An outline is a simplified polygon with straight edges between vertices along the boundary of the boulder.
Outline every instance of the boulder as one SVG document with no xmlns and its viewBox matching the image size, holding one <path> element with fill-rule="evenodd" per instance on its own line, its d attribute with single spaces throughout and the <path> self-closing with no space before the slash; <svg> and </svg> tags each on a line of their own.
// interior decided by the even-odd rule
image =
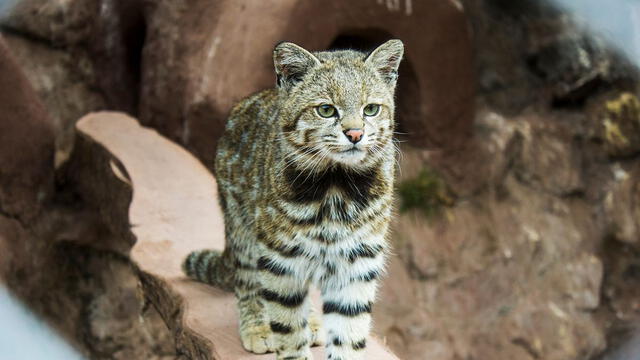
<svg viewBox="0 0 640 360">
<path fill-rule="evenodd" d="M 44 203 L 53 193 L 53 178 L 54 130 L 52 122 L 43 105 L 19 67 L 17 60 L 11 55 L 4 39 L 0 35 L 0 216 L 12 218 L 25 222 L 33 220 L 39 213 Z"/>
<path fill-rule="evenodd" d="M 6 39 L 7 45 L 18 60 L 27 78 L 48 111 L 55 131 L 55 162 L 57 167 L 67 159 L 73 147 L 74 129 L 75 121 L 88 112 L 101 109 L 106 106 L 104 96 L 91 85 L 93 74 L 91 60 L 83 53 L 74 55 L 61 49 L 57 49 L 42 43 L 28 40 L 23 37 L 7 34 Z"/>
<path fill-rule="evenodd" d="M 124 0 L 26 0 L 15 3 L 0 19 L 9 47 L 22 65 L 32 85 L 43 100 L 56 126 L 56 166 L 66 160 L 72 148 L 73 126 L 79 118 L 89 112 L 106 109 L 120 110 L 135 114 L 137 110 L 141 54 L 145 31 L 140 1 Z"/>
<path fill-rule="evenodd" d="M 582 170 L 582 157 L 580 146 L 573 135 L 574 131 L 565 128 L 554 119 L 545 119 L 534 115 L 525 117 L 521 120 L 517 119 L 519 144 L 515 145 L 514 149 L 516 152 L 513 164 L 515 175 L 519 180 L 545 191 L 558 195 L 570 195 L 584 191 L 584 184 Z"/>
<path fill-rule="evenodd" d="M 0 21 L 6 31 L 24 35 L 34 40 L 51 44 L 57 47 L 65 47 L 89 41 L 94 24 L 94 15 L 100 11 L 100 0 L 20 0 L 9 6 L 6 14 L 0 14 Z"/>
<path fill-rule="evenodd" d="M 146 307 L 137 277 L 131 264 L 110 252 L 113 247 L 103 246 L 101 251 L 83 245 L 109 242 L 121 244 L 105 224 L 71 192 L 66 193 L 60 183 L 54 186 L 54 145 L 55 123 L 19 66 L 25 59 L 17 60 L 9 51 L 4 39 L 0 35 L 0 255 L 0 283 L 31 307 L 33 312 L 49 322 L 84 354 L 108 354 L 114 359 L 143 359 L 160 360 L 159 353 L 170 355 L 175 347 L 165 345 L 172 343 L 157 312 L 151 307 Z M 108 197 L 105 202 L 113 201 L 114 197 Z"/>
<path fill-rule="evenodd" d="M 605 212 L 607 217 L 607 223 L 609 234 L 613 239 L 632 245 L 636 247 L 640 247 L 640 166 L 637 164 L 630 169 L 625 169 L 619 164 L 614 164 L 611 170 L 614 174 L 614 178 L 606 195 L 604 203 Z"/>
</svg>

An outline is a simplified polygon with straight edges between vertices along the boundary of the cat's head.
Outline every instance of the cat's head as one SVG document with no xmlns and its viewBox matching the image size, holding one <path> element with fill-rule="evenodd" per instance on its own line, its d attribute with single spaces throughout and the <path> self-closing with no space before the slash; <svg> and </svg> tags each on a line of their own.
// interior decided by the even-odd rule
<svg viewBox="0 0 640 360">
<path fill-rule="evenodd" d="M 390 157 L 394 127 L 394 97 L 398 67 L 402 58 L 404 48 L 401 40 L 389 40 L 368 54 L 350 50 L 332 51 L 312 53 L 292 43 L 281 43 L 274 49 L 274 61 L 282 103 L 279 120 L 283 133 L 283 138 L 291 147 L 290 159 L 311 169 L 322 169 L 328 164 L 338 163 L 352 168 L 363 168 L 375 164 L 383 156 Z"/>
</svg>

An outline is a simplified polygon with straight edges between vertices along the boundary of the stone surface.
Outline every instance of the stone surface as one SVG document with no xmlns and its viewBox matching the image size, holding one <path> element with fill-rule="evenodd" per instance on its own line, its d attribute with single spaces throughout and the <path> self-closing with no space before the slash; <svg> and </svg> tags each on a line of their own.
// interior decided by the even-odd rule
<svg viewBox="0 0 640 360">
<path fill-rule="evenodd" d="M 600 37 L 586 31 L 588 25 L 571 13 L 558 10 L 553 1 L 522 0 L 517 2 L 507 1 L 484 1 L 462 0 L 473 30 L 478 93 L 480 97 L 496 110 L 514 116 L 533 104 L 548 107 L 566 107 L 579 106 L 587 99 L 600 91 L 603 87 L 633 78 L 638 78 L 629 62 L 617 56 L 617 52 Z"/>
<path fill-rule="evenodd" d="M 30 41 L 18 36 L 6 34 L 7 45 L 18 60 L 28 80 L 44 103 L 50 115 L 55 131 L 56 137 L 55 141 L 56 145 L 55 162 L 58 166 L 67 159 L 72 149 L 73 143 L 75 121 L 88 112 L 101 109 L 106 106 L 103 96 L 94 89 L 91 85 L 93 75 L 91 62 L 85 54 L 75 56 L 61 49 L 55 49 L 42 43 Z"/>
<path fill-rule="evenodd" d="M 640 165 L 636 164 L 633 168 L 626 170 L 619 164 L 614 164 L 611 170 L 614 174 L 615 179 L 612 184 L 610 189 L 605 198 L 605 209 L 608 220 L 609 235 L 619 241 L 640 246 Z"/>
<path fill-rule="evenodd" d="M 474 143 L 473 166 L 479 170 L 469 174 L 487 174 L 485 178 L 475 179 L 484 185 L 455 198 L 454 203 L 445 206 L 439 216 L 426 217 L 418 211 L 401 212 L 393 228 L 393 240 L 397 255 L 390 270 L 392 276 L 384 285 L 380 304 L 374 314 L 380 330 L 401 358 L 420 359 L 425 349 L 431 349 L 445 359 L 475 358 L 484 359 L 588 359 L 596 356 L 607 347 L 609 333 L 602 320 L 612 318 L 601 312 L 612 304 L 625 313 L 635 313 L 630 290 L 631 279 L 616 285 L 616 296 L 601 298 L 605 285 L 614 280 L 605 280 L 605 266 L 601 251 L 612 225 L 606 221 L 633 224 L 633 212 L 628 209 L 635 202 L 629 194 L 634 183 L 630 169 L 618 170 L 619 181 L 614 181 L 614 174 L 602 147 L 592 144 L 586 135 L 591 128 L 588 115 L 525 114 L 515 117 L 505 117 L 490 111 L 480 111 L 476 120 L 475 135 L 479 141 Z M 415 177 L 422 168 L 436 169 L 449 182 L 457 176 L 446 175 L 450 168 L 464 169 L 464 163 L 442 164 L 439 158 L 409 146 L 403 146 L 401 181 Z M 608 202 L 612 212 L 601 211 Z M 600 175 L 587 177 L 592 172 Z"/>
<path fill-rule="evenodd" d="M 558 195 L 565 195 L 578 193 L 584 190 L 580 149 L 573 137 L 573 133 L 554 120 L 546 121 L 533 115 L 531 119 L 521 121 L 515 120 L 518 126 L 516 143 L 512 149 L 516 152 L 513 164 L 515 174 L 521 181 L 530 183 L 544 191 L 548 191 Z"/>
<path fill-rule="evenodd" d="M 0 215 L 18 219 L 24 222 L 33 220 L 38 214 L 45 200 L 53 194 L 53 168 L 54 130 L 50 119 L 42 103 L 21 71 L 17 61 L 9 52 L 4 38 L 0 35 Z"/>
<path fill-rule="evenodd" d="M 99 11 L 100 1 L 92 0 L 19 0 L 5 14 L 1 14 L 0 23 L 7 29 L 24 34 L 32 38 L 59 46 L 66 46 L 88 41 L 93 27 L 93 15 Z"/>
<path fill-rule="evenodd" d="M 120 243 L 106 224 L 67 188 L 59 182 L 54 187 L 54 138 L 56 127 L 15 60 L 8 52 L 4 39 L 0 38 L 0 252 L 0 282 L 30 306 L 32 310 L 59 331 L 86 356 L 109 359 L 158 359 L 175 353 L 168 331 L 153 308 L 146 307 L 134 268 L 125 258 L 112 252 L 110 246 L 103 246 L 103 250 L 96 250 L 104 244 Z"/>
<path fill-rule="evenodd" d="M 56 126 L 56 165 L 63 163 L 68 157 L 73 145 L 73 126 L 80 117 L 88 112 L 106 109 L 120 110 L 135 114 L 138 106 L 141 55 L 145 32 L 141 3 L 136 0 L 24 0 L 16 3 L 9 12 L 0 18 L 0 24 L 8 42 L 8 46 L 18 59 L 31 83 L 44 102 Z"/>
</svg>

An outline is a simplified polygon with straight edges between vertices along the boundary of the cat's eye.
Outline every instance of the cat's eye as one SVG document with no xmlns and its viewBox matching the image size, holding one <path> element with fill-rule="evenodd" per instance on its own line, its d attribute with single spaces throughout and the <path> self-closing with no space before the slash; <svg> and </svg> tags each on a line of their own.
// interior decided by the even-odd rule
<svg viewBox="0 0 640 360">
<path fill-rule="evenodd" d="M 326 104 L 322 104 L 324 105 L 317 106 L 316 109 L 318 115 L 324 118 L 329 118 L 337 116 L 337 110 L 334 106 Z"/>
<path fill-rule="evenodd" d="M 380 108 L 380 105 L 376 104 L 369 104 L 365 106 L 363 110 L 364 115 L 370 117 L 376 116 L 379 112 Z"/>
</svg>

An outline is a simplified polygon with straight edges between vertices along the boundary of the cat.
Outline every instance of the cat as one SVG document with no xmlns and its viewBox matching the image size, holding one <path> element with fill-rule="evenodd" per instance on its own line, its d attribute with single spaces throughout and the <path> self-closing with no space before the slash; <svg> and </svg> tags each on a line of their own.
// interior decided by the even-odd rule
<svg viewBox="0 0 640 360">
<path fill-rule="evenodd" d="M 255 353 L 276 352 L 277 359 L 312 359 L 310 345 L 325 343 L 327 358 L 334 360 L 362 359 L 371 325 L 371 312 L 378 280 L 384 271 L 388 247 L 386 239 L 393 210 L 393 189 L 395 176 L 394 117 L 394 97 L 399 65 L 405 48 L 400 40 L 389 40 L 368 54 L 351 50 L 339 50 L 312 53 L 292 43 L 284 42 L 275 47 L 273 56 L 277 81 L 276 88 L 260 92 L 243 100 L 233 108 L 217 149 L 215 171 L 219 192 L 219 202 L 224 214 L 226 245 L 225 251 L 205 250 L 193 252 L 185 260 L 183 268 L 188 277 L 236 292 L 240 320 L 240 336 L 245 349 Z M 321 290 L 323 319 L 311 309 L 308 289 L 312 282 Z"/>
</svg>

